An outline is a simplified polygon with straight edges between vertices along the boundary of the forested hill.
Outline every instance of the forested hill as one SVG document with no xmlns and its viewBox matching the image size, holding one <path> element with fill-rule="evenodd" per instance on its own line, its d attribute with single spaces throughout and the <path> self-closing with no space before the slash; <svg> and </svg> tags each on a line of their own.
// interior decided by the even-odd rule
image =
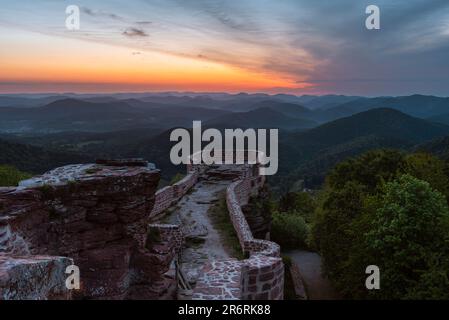
<svg viewBox="0 0 449 320">
<path fill-rule="evenodd" d="M 36 174 L 42 173 L 59 166 L 76 163 L 84 163 L 92 161 L 88 156 L 70 153 L 50 151 L 43 148 L 1 140 L 0 141 L 0 165 L 6 164 L 11 165 L 23 171 Z"/>
<path fill-rule="evenodd" d="M 372 149 L 390 148 L 407 150 L 415 145 L 441 137 L 449 135 L 449 127 L 410 116 L 396 110 L 385 108 L 380 108 L 367 111 L 330 122 L 304 132 L 290 133 L 282 133 L 281 137 L 280 154 L 280 169 L 279 174 L 271 178 L 272 183 L 284 192 L 301 181 L 305 181 L 305 186 L 315 188 L 320 186 L 327 172 L 339 162 L 347 158 Z"/>
</svg>

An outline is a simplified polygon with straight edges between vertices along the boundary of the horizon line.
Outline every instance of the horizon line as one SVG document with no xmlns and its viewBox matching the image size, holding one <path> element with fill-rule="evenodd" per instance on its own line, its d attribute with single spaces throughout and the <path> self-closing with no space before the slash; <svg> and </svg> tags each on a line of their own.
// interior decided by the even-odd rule
<svg viewBox="0 0 449 320">
<path fill-rule="evenodd" d="M 70 95 L 113 95 L 138 94 L 145 94 L 154 95 L 159 94 L 163 95 L 178 94 L 191 95 L 189 94 L 200 95 L 231 95 L 229 96 L 246 95 L 251 96 L 258 95 L 277 96 L 281 95 L 298 97 L 311 96 L 317 97 L 330 96 L 362 97 L 366 98 L 397 97 L 423 96 L 427 96 L 443 98 L 449 98 L 449 96 L 446 96 L 434 94 L 427 94 L 419 93 L 391 95 L 363 95 L 339 93 L 326 93 L 318 94 L 308 93 L 300 94 L 286 93 L 278 92 L 280 93 L 258 92 L 253 92 L 243 91 L 237 92 L 215 91 L 182 91 L 170 90 L 168 91 L 124 91 L 102 92 L 20 92 L 0 93 L 0 96 L 33 96 Z"/>
</svg>

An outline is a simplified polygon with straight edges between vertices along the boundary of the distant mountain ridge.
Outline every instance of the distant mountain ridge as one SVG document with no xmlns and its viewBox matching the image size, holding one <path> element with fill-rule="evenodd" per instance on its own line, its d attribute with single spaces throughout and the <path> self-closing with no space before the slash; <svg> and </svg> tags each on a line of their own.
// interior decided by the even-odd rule
<svg viewBox="0 0 449 320">
<path fill-rule="evenodd" d="M 210 120 L 204 124 L 211 127 L 218 126 L 218 127 L 241 128 L 276 128 L 288 130 L 303 129 L 314 127 L 318 124 L 311 120 L 305 119 L 301 119 L 288 116 L 283 113 L 278 111 L 273 108 L 266 107 L 262 107 L 246 112 L 238 112 L 221 116 Z"/>
<path fill-rule="evenodd" d="M 0 95 L 0 133 L 14 134 L 10 147 L 18 152 L 6 154 L 20 164 L 20 154 L 26 155 L 43 154 L 38 162 L 41 170 L 45 163 L 56 164 L 48 155 L 56 159 L 65 159 L 68 153 L 73 154 L 73 161 L 78 158 L 77 153 L 99 156 L 149 156 L 169 173 L 179 170 L 168 163 L 167 155 L 169 151 L 168 132 L 175 127 L 191 127 L 192 120 L 202 120 L 204 127 L 229 128 L 280 128 L 280 168 L 279 177 L 270 177 L 280 185 L 289 186 L 304 178 L 312 187 L 319 184 L 325 171 L 345 158 L 373 148 L 384 148 L 408 149 L 417 144 L 433 153 L 446 155 L 448 147 L 444 136 L 449 136 L 449 98 L 420 95 L 397 97 L 366 97 L 335 95 L 306 95 L 298 96 L 286 94 L 269 95 L 262 93 L 251 94 L 243 93 L 236 94 L 218 93 L 167 92 L 163 93 L 84 94 L 14 95 Z M 32 161 L 24 160 L 26 167 L 36 169 Z M 30 149 L 21 143 L 37 145 Z"/>
<path fill-rule="evenodd" d="M 344 112 L 348 115 L 376 108 L 391 108 L 416 117 L 426 118 L 441 114 L 449 113 L 449 98 L 445 98 L 421 95 L 416 94 L 416 95 L 397 97 L 360 98 L 331 108 L 331 110 L 339 110 Z"/>
<path fill-rule="evenodd" d="M 24 108 L 0 108 L 0 131 L 7 132 L 33 132 L 48 133 L 66 131 L 83 131 L 102 132 L 146 127 L 159 128 L 167 128 L 178 125 L 191 125 L 193 120 L 206 120 L 228 113 L 225 111 L 195 107 L 163 106 L 156 104 L 142 102 L 131 105 L 120 100 L 108 102 L 88 102 L 71 98 L 61 99 L 40 107 Z"/>
<path fill-rule="evenodd" d="M 299 133 L 295 135 L 294 139 L 305 139 L 309 141 L 326 141 L 327 144 L 334 144 L 343 142 L 353 138 L 374 134 L 378 136 L 392 136 L 396 138 L 415 142 L 416 143 L 431 139 L 437 136 L 442 136 L 449 133 L 449 126 L 430 122 L 425 120 L 410 116 L 402 112 L 388 108 L 379 108 L 366 111 L 347 117 L 335 120 L 327 123 L 303 133 Z"/>
<path fill-rule="evenodd" d="M 280 143 L 280 171 L 277 176 L 271 178 L 274 184 L 284 188 L 283 192 L 288 191 L 289 186 L 295 185 L 302 179 L 307 187 L 316 187 L 322 183 L 325 175 L 334 165 L 348 157 L 373 149 L 384 148 L 406 149 L 423 142 L 449 135 L 449 126 L 431 122 L 408 115 L 396 110 L 384 108 L 370 110 L 324 124 L 303 132 L 289 133 L 282 133 Z"/>
</svg>

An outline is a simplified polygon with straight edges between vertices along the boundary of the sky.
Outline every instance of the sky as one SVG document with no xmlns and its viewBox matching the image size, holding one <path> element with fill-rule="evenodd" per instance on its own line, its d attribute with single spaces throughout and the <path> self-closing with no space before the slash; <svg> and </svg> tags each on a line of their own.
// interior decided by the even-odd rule
<svg viewBox="0 0 449 320">
<path fill-rule="evenodd" d="M 304 0 L 102 0 L 26 0 L 14 1 L 0 0 L 0 93 L 51 92 L 132 92 L 155 91 L 254 92 L 302 94 L 340 94 L 373 96 L 418 94 L 449 95 L 449 0 L 334 0 L 330 1 Z M 380 8 L 380 30 L 367 30 L 365 26 L 366 7 L 373 4 Z M 67 16 L 65 10 L 68 5 L 77 5 L 80 9 L 80 30 L 67 30 L 65 23 Z"/>
</svg>

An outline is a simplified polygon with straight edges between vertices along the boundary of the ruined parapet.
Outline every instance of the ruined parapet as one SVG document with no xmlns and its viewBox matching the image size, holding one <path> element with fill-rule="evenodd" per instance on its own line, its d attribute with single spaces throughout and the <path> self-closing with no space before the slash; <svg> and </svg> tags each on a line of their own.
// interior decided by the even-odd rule
<svg viewBox="0 0 449 320">
<path fill-rule="evenodd" d="M 185 240 L 181 230 L 178 225 L 168 224 L 151 224 L 147 227 L 149 227 L 147 240 L 146 247 L 157 253 L 166 252 L 169 244 L 170 246 L 170 250 L 174 250 L 177 254 L 182 246 Z"/>
<path fill-rule="evenodd" d="M 284 266 L 281 258 L 268 256 L 261 254 L 255 254 L 243 262 L 242 275 L 242 299 L 247 300 L 283 300 L 284 276 Z"/>
<path fill-rule="evenodd" d="M 133 279 L 136 284 L 130 288 L 127 299 L 175 299 L 177 291 L 177 284 L 176 273 L 173 267 L 173 261 L 176 257 L 183 244 L 183 236 L 178 226 L 167 224 L 149 224 L 148 229 L 145 248 L 140 248 L 134 256 L 135 265 L 140 267 L 133 269 Z"/>
<path fill-rule="evenodd" d="M 238 179 L 228 186 L 226 194 L 227 206 L 231 220 L 243 251 L 249 258 L 242 261 L 219 261 L 207 264 L 203 269 L 203 273 L 194 290 L 193 299 L 221 299 L 268 300 L 283 300 L 284 276 L 284 266 L 281 258 L 279 245 L 270 241 L 254 238 L 248 223 L 242 211 L 242 206 L 247 204 L 251 196 L 256 194 L 263 185 L 265 181 L 264 177 L 259 176 L 252 166 L 244 165 L 245 170 L 240 174 Z M 229 268 L 239 275 L 238 284 L 235 276 L 230 282 L 228 277 L 221 276 L 229 274 Z"/>
<path fill-rule="evenodd" d="M 155 197 L 155 203 L 153 208 L 149 215 L 152 217 L 156 217 L 162 213 L 178 201 L 197 183 L 199 175 L 199 171 L 192 169 L 188 169 L 187 175 L 183 179 L 176 183 L 172 185 L 163 188 L 157 191 Z"/>
<path fill-rule="evenodd" d="M 258 188 L 259 178 L 256 176 L 237 181 L 230 185 L 227 190 L 227 204 L 231 219 L 239 239 L 242 250 L 251 257 L 243 261 L 242 274 L 242 299 L 252 300 L 257 299 L 265 299 L 276 300 L 283 299 L 284 273 L 284 268 L 280 254 L 280 249 L 279 245 L 271 241 L 256 239 L 253 236 L 249 226 L 242 211 L 241 206 L 247 203 L 250 195 L 254 192 L 253 188 Z"/>
<path fill-rule="evenodd" d="M 223 170 L 218 167 L 190 166 L 187 175 L 180 182 L 155 192 L 161 174 L 146 162 L 140 159 L 100 161 L 96 164 L 74 165 L 58 168 L 38 177 L 21 182 L 18 188 L 0 188 L 0 299 L 63 299 L 78 298 L 101 299 L 170 299 L 176 296 L 176 271 L 173 263 L 185 239 L 178 225 L 150 224 L 154 220 L 159 219 L 162 212 L 182 198 L 206 171 L 212 174 L 231 176 L 234 181 L 227 189 L 227 202 L 229 213 L 243 250 L 250 257 L 245 260 L 212 261 L 206 265 L 193 293 L 192 299 L 282 299 L 283 266 L 279 256 L 279 246 L 272 242 L 254 238 L 241 209 L 264 183 L 264 178 L 256 174 L 255 165 L 232 165 Z M 65 268 L 73 263 L 80 268 L 81 289 L 77 291 L 67 290 Z"/>
<path fill-rule="evenodd" d="M 263 186 L 259 189 L 258 194 L 252 195 L 251 202 L 250 200 L 248 204 L 241 206 L 241 208 L 251 230 L 254 238 L 261 239 L 270 239 L 271 228 L 272 222 L 272 216 L 270 211 L 265 209 L 267 208 L 264 205 L 260 206 L 259 203 L 264 203 L 266 199 L 270 197 L 270 193 L 268 187 Z"/>
<path fill-rule="evenodd" d="M 174 197 L 178 200 L 184 196 L 197 182 L 199 177 L 198 173 L 194 171 L 195 172 L 188 172 L 186 176 L 172 186 L 174 191 Z"/>
<path fill-rule="evenodd" d="M 155 203 L 151 212 L 150 213 L 151 217 L 156 217 L 162 213 L 166 210 L 174 203 L 175 199 L 174 194 L 174 190 L 172 186 L 167 186 L 157 191 L 155 197 Z"/>
<path fill-rule="evenodd" d="M 160 177 L 159 171 L 153 169 L 144 162 L 120 162 L 98 164 L 72 165 L 58 168 L 38 177 L 21 182 L 19 188 L 0 188 L 0 271 L 0 297 L 35 299 L 48 299 L 57 298 L 50 291 L 40 290 L 36 284 L 41 283 L 45 271 L 25 273 L 21 279 L 10 267 L 13 260 L 14 268 L 26 268 L 37 265 L 37 260 L 42 265 L 51 265 L 52 277 L 48 278 L 50 287 L 59 288 L 61 280 L 67 278 L 66 274 L 61 275 L 62 265 L 58 264 L 58 257 L 65 257 L 64 263 L 70 258 L 80 269 L 81 290 L 73 292 L 76 298 L 111 299 L 137 298 L 150 296 L 155 297 L 166 290 L 169 285 L 158 282 L 166 272 L 175 255 L 178 242 L 166 239 L 167 245 L 170 249 L 155 255 L 153 248 L 147 248 L 149 224 L 155 199 L 155 193 Z M 15 283 L 23 283 L 22 287 L 28 285 L 29 290 L 15 296 L 8 293 Z M 44 254 L 52 263 L 43 262 L 37 258 Z M 145 283 L 140 282 L 142 278 L 151 279 Z M 15 274 L 16 278 L 9 276 Z"/>
</svg>

